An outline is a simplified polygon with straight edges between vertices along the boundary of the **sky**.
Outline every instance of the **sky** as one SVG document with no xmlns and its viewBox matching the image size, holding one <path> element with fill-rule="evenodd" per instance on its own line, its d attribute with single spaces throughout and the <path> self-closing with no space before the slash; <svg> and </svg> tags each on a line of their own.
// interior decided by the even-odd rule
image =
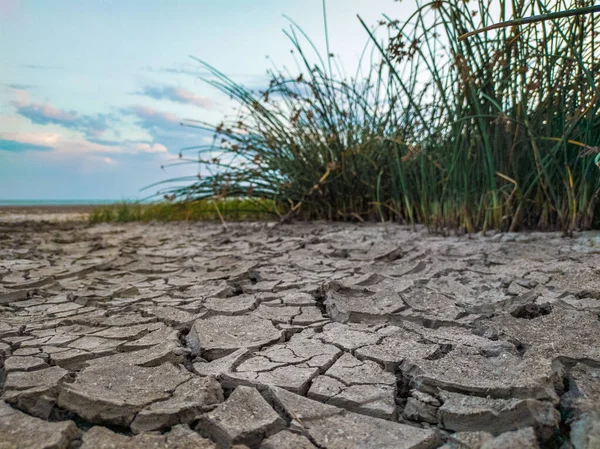
<svg viewBox="0 0 600 449">
<path fill-rule="evenodd" d="M 284 14 L 297 22 L 326 54 L 321 0 L 0 0 L 0 200 L 103 200 L 142 199 L 157 190 L 139 190 L 150 184 L 171 178 L 197 174 L 197 165 L 169 166 L 183 147 L 205 143 L 212 136 L 206 132 L 180 126 L 180 120 L 189 118 L 218 123 L 223 116 L 232 112 L 231 101 L 201 80 L 204 71 L 189 55 L 206 61 L 237 81 L 252 87 L 267 86 L 266 70 L 274 64 L 293 66 L 290 54 L 291 45 L 282 30 L 290 25 Z M 353 70 L 368 37 L 355 15 L 360 15 L 367 24 L 376 25 L 384 13 L 394 18 L 406 18 L 409 4 L 386 0 L 328 0 L 326 5 L 331 50 L 345 68 Z"/>
</svg>

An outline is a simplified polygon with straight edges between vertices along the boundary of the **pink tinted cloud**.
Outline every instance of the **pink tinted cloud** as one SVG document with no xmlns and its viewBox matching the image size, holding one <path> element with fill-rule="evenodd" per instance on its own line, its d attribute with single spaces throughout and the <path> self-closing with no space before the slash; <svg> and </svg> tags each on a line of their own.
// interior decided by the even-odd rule
<svg viewBox="0 0 600 449">
<path fill-rule="evenodd" d="M 30 101 L 29 94 L 25 89 L 19 89 L 17 88 L 12 90 L 15 98 L 11 103 L 15 108 L 17 114 L 28 119 L 34 124 L 45 125 L 51 124 L 60 126 L 71 130 L 83 132 L 89 138 L 96 139 L 100 138 L 109 127 L 110 119 L 108 115 L 104 114 L 89 115 L 79 114 L 75 111 L 69 111 L 61 109 L 51 104 L 45 103 L 34 103 Z"/>
<path fill-rule="evenodd" d="M 14 151 L 23 151 L 50 150 L 54 153 L 66 154 L 71 153 L 101 153 L 112 154 L 117 153 L 132 154 L 149 153 L 153 154 L 169 153 L 164 143 L 160 143 L 155 140 L 155 134 L 179 129 L 180 119 L 174 114 L 158 110 L 148 106 L 136 105 L 123 110 L 125 114 L 135 116 L 137 125 L 150 132 L 151 138 L 147 140 L 119 140 L 113 141 L 101 138 L 105 132 L 112 124 L 110 116 L 100 114 L 92 116 L 80 114 L 75 111 L 64 110 L 47 103 L 35 103 L 31 101 L 27 90 L 20 88 L 12 88 L 14 98 L 11 104 L 15 107 L 16 117 L 24 117 L 36 125 L 57 125 L 65 129 L 66 133 L 60 132 L 56 133 L 40 132 L 0 133 L 0 142 L 5 150 Z M 68 131 L 76 131 L 84 133 L 80 137 L 71 135 Z"/>
<path fill-rule="evenodd" d="M 137 152 L 152 153 L 165 153 L 167 152 L 167 148 L 163 145 L 159 143 L 149 144 L 151 143 L 136 143 L 138 144 L 133 144 L 132 146 Z"/>
<path fill-rule="evenodd" d="M 13 88 L 12 90 L 14 97 L 15 95 L 15 100 L 11 103 L 18 108 L 18 107 L 22 107 L 27 105 L 30 102 L 29 97 L 29 93 L 24 89 Z"/>
<path fill-rule="evenodd" d="M 212 102 L 209 98 L 196 95 L 190 91 L 182 88 L 173 88 L 172 92 L 172 96 L 174 99 L 178 99 L 183 103 L 187 103 L 203 108 L 208 109 L 212 108 Z"/>
<path fill-rule="evenodd" d="M 150 153 L 167 153 L 167 149 L 164 145 L 157 143 L 153 143 L 125 142 L 119 145 L 105 145 L 84 140 L 64 140 L 60 134 L 56 133 L 28 132 L 12 132 L 10 133 L 0 133 L 0 140 L 15 142 L 30 145 L 31 148 L 38 147 L 48 148 L 58 153 L 125 153 L 129 154 Z"/>
<path fill-rule="evenodd" d="M 136 105 L 138 106 L 132 106 L 129 111 L 140 118 L 143 119 L 158 123 L 172 125 L 179 125 L 180 119 L 174 114 L 160 111 L 150 107 L 146 106 Z"/>
<path fill-rule="evenodd" d="M 212 109 L 214 105 L 213 101 L 207 97 L 200 96 L 184 88 L 173 86 L 148 86 L 137 92 L 137 94 L 160 100 L 167 100 L 183 104 L 190 104 L 205 109 Z"/>
<path fill-rule="evenodd" d="M 64 111 L 57 108 L 49 104 L 35 103 L 30 103 L 27 107 L 30 111 L 46 118 L 49 120 L 64 123 L 74 122 L 78 119 L 77 115 L 73 112 Z"/>
<path fill-rule="evenodd" d="M 9 132 L 7 133 L 0 133 L 0 138 L 26 144 L 49 147 L 54 147 L 60 140 L 61 136 L 57 133 L 49 133 L 27 132 Z"/>
</svg>

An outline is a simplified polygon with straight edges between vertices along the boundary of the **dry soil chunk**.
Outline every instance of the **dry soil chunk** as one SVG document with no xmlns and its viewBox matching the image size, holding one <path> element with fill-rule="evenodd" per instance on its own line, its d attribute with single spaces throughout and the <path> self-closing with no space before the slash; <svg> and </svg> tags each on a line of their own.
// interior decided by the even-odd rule
<svg viewBox="0 0 600 449">
<path fill-rule="evenodd" d="M 374 384 L 395 385 L 396 379 L 394 375 L 381 369 L 379 365 L 371 361 L 362 361 L 348 353 L 344 353 L 326 372 L 328 376 L 333 377 L 343 382 L 348 385 L 357 384 Z"/>
<path fill-rule="evenodd" d="M 69 372 L 59 367 L 55 366 L 49 368 L 28 372 L 14 372 L 8 373 L 4 386 L 4 391 L 2 397 L 6 401 L 35 416 L 46 419 L 51 412 L 55 404 L 59 386 Z"/>
<path fill-rule="evenodd" d="M 330 449 L 366 449 L 370 448 L 387 449 L 424 449 L 433 448 L 439 446 L 439 440 L 437 432 L 433 430 L 418 428 L 394 422 L 349 412 L 339 408 L 308 399 L 273 386 L 267 393 L 268 398 L 277 409 L 291 418 L 291 427 L 300 432 L 306 432 L 319 447 L 326 447 Z"/>
<path fill-rule="evenodd" d="M 229 388 L 241 385 L 259 387 L 272 385 L 281 387 L 299 394 L 305 394 L 308 390 L 311 380 L 315 378 L 319 372 L 318 368 L 294 366 L 284 366 L 263 372 L 241 372 L 225 373 L 220 375 L 225 387 Z"/>
<path fill-rule="evenodd" d="M 304 292 L 297 291 L 295 292 L 291 292 L 284 295 L 282 299 L 283 304 L 289 305 L 304 306 L 315 305 L 316 302 L 313 296 L 309 294 Z"/>
<path fill-rule="evenodd" d="M 399 313 L 403 318 L 426 325 L 440 325 L 454 323 L 462 321 L 461 317 L 466 312 L 463 308 L 456 306 L 451 298 L 438 291 L 428 288 L 415 288 L 410 291 L 406 291 L 402 293 L 402 298 L 409 308 Z"/>
<path fill-rule="evenodd" d="M 154 367 L 169 362 L 175 364 L 183 363 L 183 354 L 188 350 L 183 348 L 178 340 L 165 340 L 165 341 L 145 349 L 135 351 L 116 354 L 91 360 L 86 363 L 87 365 L 100 364 L 104 365 L 107 364 L 112 365 L 116 364 L 127 365 L 136 365 L 146 367 Z"/>
<path fill-rule="evenodd" d="M 328 369 L 337 358 L 341 352 L 338 348 L 332 345 L 327 345 L 315 340 L 310 340 L 294 337 L 290 342 L 274 345 L 261 351 L 255 353 L 253 357 L 247 359 L 236 368 L 238 372 L 254 371 L 259 372 L 289 365 L 294 365 L 318 368 L 324 371 Z"/>
<path fill-rule="evenodd" d="M 539 449 L 539 446 L 534 429 L 529 427 L 517 431 L 507 432 L 491 440 L 486 441 L 481 447 L 481 449 L 513 449 L 517 448 L 522 449 Z"/>
<path fill-rule="evenodd" d="M 236 296 L 222 298 L 218 297 L 207 298 L 204 303 L 205 307 L 222 315 L 240 315 L 255 309 L 258 302 L 258 298 L 257 295 L 240 295 Z"/>
<path fill-rule="evenodd" d="M 503 340 L 493 340 L 474 334 L 472 330 L 454 326 L 445 326 L 438 328 L 427 328 L 419 324 L 408 322 L 404 322 L 398 332 L 408 331 L 421 336 L 423 340 L 430 341 L 442 345 L 450 346 L 454 348 L 461 346 L 473 348 L 489 356 L 500 354 L 502 352 L 510 352 L 517 353 L 516 347 L 512 344 Z"/>
<path fill-rule="evenodd" d="M 149 323 L 145 324 L 140 324 L 123 327 L 110 327 L 101 331 L 94 333 L 93 336 L 121 340 L 133 340 L 141 338 L 150 332 L 155 331 L 165 326 L 160 323 Z"/>
<path fill-rule="evenodd" d="M 258 316 L 272 321 L 276 323 L 282 323 L 291 324 L 293 318 L 301 314 L 300 307 L 296 306 L 292 306 L 274 305 L 272 306 L 264 304 L 261 304 L 254 313 Z"/>
<path fill-rule="evenodd" d="M 164 341 L 178 342 L 178 331 L 173 329 L 170 327 L 164 325 L 136 340 L 128 342 L 122 345 L 122 347 L 125 351 L 129 351 L 149 348 L 155 345 L 166 342 Z"/>
<path fill-rule="evenodd" d="M 467 431 L 465 432 L 458 432 L 448 437 L 448 442 L 439 449 L 481 449 L 482 445 L 486 442 L 493 439 L 493 435 L 486 432 Z"/>
<path fill-rule="evenodd" d="M 324 344 L 316 340 L 303 339 L 294 337 L 290 342 L 274 345 L 253 355 L 238 365 L 233 372 L 223 374 L 222 378 L 229 387 L 239 385 L 261 386 L 266 385 L 278 386 L 300 394 L 306 394 L 310 381 L 321 372 L 328 369 L 341 352 L 337 347 Z"/>
<path fill-rule="evenodd" d="M 569 370 L 567 377 L 567 391 L 561 398 L 561 408 L 568 411 L 566 418 L 568 423 L 574 421 L 587 414 L 592 414 L 600 412 L 600 367 L 593 367 L 583 364 L 577 364 Z"/>
<path fill-rule="evenodd" d="M 395 415 L 396 377 L 392 374 L 385 371 L 373 361 L 362 361 L 357 359 L 349 353 L 344 353 L 324 375 L 318 377 L 312 384 L 308 393 L 308 397 L 334 405 L 339 406 L 349 410 L 385 419 L 393 419 Z"/>
<path fill-rule="evenodd" d="M 128 427 L 137 414 L 152 403 L 169 399 L 177 387 L 190 379 L 190 373 L 169 363 L 164 364 L 157 367 L 146 368 L 133 365 L 105 363 L 107 364 L 95 364 L 83 370 L 78 374 L 75 382 L 62 385 L 58 401 L 59 405 L 94 423 L 108 423 Z"/>
<path fill-rule="evenodd" d="M 59 366 L 62 368 L 70 370 L 77 370 L 84 366 L 87 361 L 94 358 L 96 354 L 79 349 L 65 349 L 64 351 L 54 352 L 50 355 L 51 362 L 55 365 Z"/>
<path fill-rule="evenodd" d="M 422 343 L 418 340 L 418 336 L 404 331 L 401 331 L 397 333 L 386 337 L 377 344 L 369 345 L 358 348 L 355 353 L 358 358 L 372 360 L 383 365 L 389 372 L 395 372 L 399 365 L 403 363 L 406 359 L 415 360 L 424 359 L 430 357 L 439 349 L 439 345 L 435 344 L 426 344 Z"/>
<path fill-rule="evenodd" d="M 209 435 L 221 447 L 228 448 L 235 444 L 245 444 L 252 446 L 259 444 L 263 439 L 277 432 L 285 427 L 285 422 L 270 406 L 256 389 L 242 386 L 235 389 L 228 399 L 213 411 L 201 417 L 197 428 L 201 433 Z"/>
<path fill-rule="evenodd" d="M 390 314 L 404 310 L 407 306 L 402 299 L 399 293 L 392 290 L 386 291 L 371 291 L 355 289 L 344 289 L 335 290 L 333 288 L 327 291 L 327 298 L 325 303 L 327 315 L 334 321 L 343 323 L 352 322 L 387 322 Z"/>
<path fill-rule="evenodd" d="M 76 425 L 72 421 L 56 422 L 47 422 L 41 419 L 33 417 L 14 409 L 4 402 L 0 401 L 0 448 L 5 449 L 66 449 L 69 447 L 71 440 L 77 436 L 78 432 Z"/>
<path fill-rule="evenodd" d="M 497 435 L 503 432 L 514 430 L 527 426 L 533 426 L 541 436 L 549 437 L 558 426 L 560 418 L 559 412 L 555 409 L 551 403 L 529 399 L 495 399 L 464 395 L 455 393 L 445 392 L 441 394 L 444 401 L 438 412 L 439 422 L 444 428 L 455 431 L 484 431 Z"/>
<path fill-rule="evenodd" d="M 126 341 L 120 340 L 110 339 L 93 336 L 85 336 L 68 344 L 69 347 L 78 350 L 86 351 L 94 354 L 98 356 L 115 353 L 120 345 Z"/>
<path fill-rule="evenodd" d="M 46 362 L 42 359 L 38 357 L 30 356 L 15 356 L 8 358 L 5 363 L 5 372 L 18 371 L 31 371 L 43 368 L 48 366 Z"/>
<path fill-rule="evenodd" d="M 596 365 L 600 363 L 600 323 L 597 313 L 583 312 L 556 307 L 550 313 L 529 319 L 523 318 L 516 318 L 509 314 L 505 314 L 495 317 L 489 327 L 504 338 L 519 342 L 526 348 L 531 348 L 530 353 L 544 353 L 549 357 L 560 357 L 578 362 L 588 359 L 594 360 Z"/>
<path fill-rule="evenodd" d="M 402 370 L 414 385 L 418 385 L 421 391 L 434 393 L 438 388 L 470 394 L 487 395 L 497 398 L 531 398 L 558 401 L 555 388 L 562 378 L 562 366 L 551 359 L 543 357 L 521 357 L 508 353 L 501 353 L 494 357 L 487 357 L 475 349 L 459 347 L 440 357 L 433 357 L 405 360 L 402 365 Z"/>
<path fill-rule="evenodd" d="M 438 408 L 430 404 L 421 401 L 413 397 L 409 397 L 404 408 L 403 412 L 406 417 L 411 420 L 421 422 L 427 422 L 433 424 L 438 424 L 438 419 L 437 414 Z"/>
<path fill-rule="evenodd" d="M 195 432 L 184 426 L 176 426 L 170 432 L 163 434 L 142 434 L 131 437 L 115 433 L 103 427 L 94 427 L 85 433 L 82 439 L 82 445 L 80 449 L 216 449 L 216 445 L 212 442 L 202 437 Z"/>
<path fill-rule="evenodd" d="M 135 432 L 157 430 L 167 428 L 180 423 L 188 423 L 204 412 L 208 411 L 224 400 L 223 393 L 220 385 L 213 376 L 203 378 L 195 377 L 178 386 L 170 399 L 154 403 L 139 412 L 132 423 L 130 428 Z"/>
<path fill-rule="evenodd" d="M 48 390 L 57 387 L 59 383 L 69 372 L 58 367 L 51 367 L 31 372 L 14 372 L 8 374 L 5 385 L 4 384 L 5 391 L 15 390 L 20 391 L 26 391 L 30 389 L 39 389 Z"/>
<path fill-rule="evenodd" d="M 232 353 L 219 359 L 209 362 L 198 362 L 193 364 L 194 372 L 202 376 L 208 376 L 210 375 L 219 376 L 224 373 L 230 372 L 246 358 L 250 352 L 246 349 L 240 349 Z"/>
<path fill-rule="evenodd" d="M 160 320 L 165 323 L 178 329 L 189 329 L 192 324 L 199 316 L 199 315 L 180 310 L 174 307 L 166 306 L 163 307 L 159 306 L 155 306 L 151 307 L 147 307 L 142 310 L 149 315 L 155 316 Z"/>
<path fill-rule="evenodd" d="M 376 344 L 382 339 L 382 335 L 376 333 L 368 330 L 365 326 L 357 325 L 334 323 L 325 325 L 323 332 L 313 337 L 325 343 L 333 344 L 348 351 L 352 351 L 363 346 L 372 345 Z"/>
<path fill-rule="evenodd" d="M 592 413 L 588 413 L 577 421 L 571 424 L 571 433 L 570 431 L 571 441 L 575 449 L 594 449 L 600 447 L 600 410 Z"/>
<path fill-rule="evenodd" d="M 131 326 L 140 325 L 153 322 L 157 322 L 155 317 L 145 317 L 137 312 L 133 313 L 122 313 L 113 315 L 105 318 L 99 321 L 98 325 L 113 327 L 111 326 Z"/>
<path fill-rule="evenodd" d="M 308 397 L 333 405 L 339 406 L 351 411 L 379 418 L 394 420 L 396 415 L 395 392 L 395 388 L 387 385 L 353 385 L 347 386 L 333 378 L 326 376 L 319 376 L 314 380 L 308 393 Z"/>
<path fill-rule="evenodd" d="M 283 430 L 263 441 L 259 449 L 317 449 L 306 436 L 291 432 L 287 430 Z"/>
<path fill-rule="evenodd" d="M 197 320 L 188 335 L 188 342 L 195 355 L 200 355 L 207 360 L 213 360 L 229 354 L 241 348 L 254 349 L 279 341 L 282 337 L 282 331 L 278 330 L 270 321 L 253 315 L 245 315 L 243 316 L 215 316 L 210 318 Z"/>
</svg>

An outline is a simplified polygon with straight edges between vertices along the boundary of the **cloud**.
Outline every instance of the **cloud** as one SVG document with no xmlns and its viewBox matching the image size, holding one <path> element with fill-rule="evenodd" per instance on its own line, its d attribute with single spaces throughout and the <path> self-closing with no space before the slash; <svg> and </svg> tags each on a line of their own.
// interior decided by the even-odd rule
<svg viewBox="0 0 600 449">
<path fill-rule="evenodd" d="M 31 151 L 42 151 L 51 150 L 52 147 L 45 146 L 32 144 L 24 142 L 20 142 L 11 140 L 0 139 L 0 151 L 18 152 Z"/>
<path fill-rule="evenodd" d="M 56 153 L 62 153 L 81 154 L 85 153 L 116 154 L 167 153 L 167 148 L 163 145 L 158 143 L 139 141 L 125 141 L 109 145 L 100 144 L 88 141 L 84 139 L 66 140 L 59 134 L 53 133 L 18 132 L 16 133 L 0 133 L 0 150 L 15 152 L 20 151 L 44 151 L 51 150 Z"/>
<path fill-rule="evenodd" d="M 32 151 L 45 151 L 53 149 L 54 146 L 60 137 L 58 134 L 42 133 L 2 133 L 0 136 L 0 150 L 13 152 Z"/>
<path fill-rule="evenodd" d="M 12 88 L 12 94 L 14 95 L 15 99 L 11 104 L 17 108 L 22 106 L 26 106 L 30 102 L 29 98 L 29 94 L 27 90 L 27 89 Z"/>
<path fill-rule="evenodd" d="M 17 112 L 18 114 L 30 119 L 34 124 L 57 124 L 70 127 L 77 121 L 77 116 L 75 112 L 71 111 L 64 111 L 48 104 L 38 104 L 32 103 L 25 105 L 17 105 Z"/>
<path fill-rule="evenodd" d="M 136 119 L 136 124 L 149 131 L 164 130 L 172 130 L 180 126 L 181 120 L 174 114 L 157 110 L 152 107 L 137 105 L 122 110 L 123 114 L 134 116 Z"/>
<path fill-rule="evenodd" d="M 200 137 L 198 131 L 182 127 L 180 117 L 172 113 L 141 105 L 133 105 L 109 114 L 82 114 L 74 110 L 63 109 L 47 102 L 31 102 L 29 92 L 21 86 L 16 86 L 12 88 L 14 98 L 11 104 L 16 112 L 15 117 L 25 118 L 35 125 L 55 125 L 66 131 L 76 131 L 75 134 L 59 131 L 50 138 L 48 132 L 15 133 L 11 136 L 0 134 L 2 141 L 2 150 L 15 152 L 22 151 L 50 150 L 51 155 L 92 153 L 106 155 L 121 154 L 141 155 L 145 153 L 149 157 L 170 151 L 177 152 L 182 148 L 197 144 Z M 188 98 L 180 92 L 181 98 Z"/>
<path fill-rule="evenodd" d="M 164 161 L 170 156 L 169 151 L 178 152 L 181 148 L 191 146 L 198 143 L 199 137 L 198 131 L 182 127 L 180 117 L 175 114 L 143 105 L 133 105 L 123 109 L 116 109 L 109 114 L 84 114 L 72 109 L 63 109 L 48 101 L 40 102 L 32 100 L 28 86 L 16 84 L 9 86 L 13 99 L 10 103 L 16 114 L 9 116 L 22 122 L 15 129 L 23 129 L 25 119 L 33 124 L 30 132 L 0 132 L 0 154 L 29 152 L 34 157 L 46 161 L 68 161 L 84 159 L 95 162 L 102 166 L 115 166 L 128 160 L 135 161 Z M 189 98 L 179 92 L 182 98 Z"/>
<path fill-rule="evenodd" d="M 121 145 L 123 141 L 116 140 L 112 140 L 99 138 L 87 137 L 87 141 L 91 143 L 92 143 L 105 146 L 117 146 Z"/>
<path fill-rule="evenodd" d="M 124 141 L 116 145 L 102 145 L 83 140 L 85 141 L 60 141 L 55 147 L 55 152 L 68 153 L 88 153 L 111 154 L 139 154 L 146 153 L 150 154 L 163 153 L 167 152 L 166 147 L 161 144 L 146 142 L 136 142 Z"/>
<path fill-rule="evenodd" d="M 138 150 L 138 152 L 151 153 L 167 153 L 167 148 L 163 145 L 159 143 L 152 143 L 154 144 L 146 143 L 137 143 L 132 146 Z"/>
<path fill-rule="evenodd" d="M 162 111 L 146 106 L 135 105 L 121 110 L 122 114 L 133 117 L 135 124 L 146 131 L 149 136 L 148 140 L 155 144 L 160 144 L 173 153 L 178 152 L 183 148 L 202 144 L 204 140 L 207 136 L 213 136 L 212 132 L 201 129 L 181 126 L 182 121 L 180 117 L 174 114 Z"/>
<path fill-rule="evenodd" d="M 147 86 L 136 92 L 134 94 L 145 96 L 159 100 L 168 100 L 176 103 L 193 105 L 205 109 L 212 109 L 214 105 L 213 101 L 206 97 L 199 96 L 186 89 L 178 87 L 165 85 L 166 86 Z"/>
<path fill-rule="evenodd" d="M 50 147 L 57 143 L 60 139 L 60 134 L 56 133 L 34 132 L 5 132 L 0 134 L 0 138 L 22 142 L 25 142 L 37 145 L 47 146 Z"/>
<path fill-rule="evenodd" d="M 83 132 L 88 138 L 98 139 L 109 128 L 109 116 L 105 114 L 89 115 L 79 114 L 75 111 L 68 111 L 60 109 L 50 104 L 44 103 L 33 103 L 29 101 L 27 90 L 14 88 L 14 92 L 16 96 L 16 100 L 12 102 L 17 114 L 28 119 L 33 123 L 43 125 L 53 124 L 61 126 L 67 129 Z"/>
</svg>

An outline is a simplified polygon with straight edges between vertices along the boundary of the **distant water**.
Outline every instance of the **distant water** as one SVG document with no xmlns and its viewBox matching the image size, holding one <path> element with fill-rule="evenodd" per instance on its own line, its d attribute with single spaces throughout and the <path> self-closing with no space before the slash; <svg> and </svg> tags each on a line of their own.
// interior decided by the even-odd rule
<svg viewBox="0 0 600 449">
<path fill-rule="evenodd" d="M 95 199 L 88 199 L 66 200 L 62 199 L 50 200 L 33 199 L 21 200 L 10 200 L 0 199 L 0 206 L 63 206 L 86 205 L 101 205 L 119 203 L 125 201 L 135 201 L 133 200 L 115 200 L 105 199 L 101 200 Z"/>
</svg>

